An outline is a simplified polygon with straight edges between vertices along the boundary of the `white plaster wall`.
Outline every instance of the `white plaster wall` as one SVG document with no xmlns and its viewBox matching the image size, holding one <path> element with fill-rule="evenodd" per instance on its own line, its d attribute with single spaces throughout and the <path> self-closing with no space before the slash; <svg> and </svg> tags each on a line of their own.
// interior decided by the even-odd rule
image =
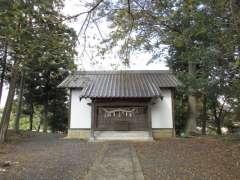
<svg viewBox="0 0 240 180">
<path fill-rule="evenodd" d="M 80 100 L 79 96 L 80 92 L 80 90 L 72 90 L 71 101 L 71 115 L 70 128 L 90 128 L 91 126 L 91 106 L 87 104 L 90 103 L 91 103 L 91 99 L 87 98 L 87 99 L 84 98 Z"/>
<path fill-rule="evenodd" d="M 162 90 L 163 94 L 163 100 L 160 99 L 160 98 L 156 100 L 156 105 L 155 103 L 152 107 L 151 113 L 152 117 L 152 128 L 173 128 L 172 108 L 172 103 L 171 90 Z"/>
</svg>

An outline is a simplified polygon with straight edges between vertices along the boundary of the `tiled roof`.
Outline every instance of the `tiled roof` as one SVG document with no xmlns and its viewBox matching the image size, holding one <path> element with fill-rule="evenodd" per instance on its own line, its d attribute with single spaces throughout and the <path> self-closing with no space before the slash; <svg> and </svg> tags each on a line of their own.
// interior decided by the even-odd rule
<svg viewBox="0 0 240 180">
<path fill-rule="evenodd" d="M 92 98 L 97 97 L 105 98 L 109 97 L 117 97 L 121 98 L 128 97 L 161 97 L 161 92 L 160 88 L 173 88 L 181 84 L 180 83 L 173 74 L 169 71 L 163 71 L 161 70 L 157 71 L 153 70 L 145 71 L 137 71 L 131 70 L 133 71 L 79 71 L 75 72 L 67 77 L 58 87 L 77 88 L 82 88 L 82 91 L 80 93 L 80 97 L 88 97 Z"/>
</svg>

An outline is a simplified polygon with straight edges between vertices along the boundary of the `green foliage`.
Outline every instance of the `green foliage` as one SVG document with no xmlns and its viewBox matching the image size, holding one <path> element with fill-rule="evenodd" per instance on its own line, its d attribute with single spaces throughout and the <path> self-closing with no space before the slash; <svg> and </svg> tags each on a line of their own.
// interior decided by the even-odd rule
<svg viewBox="0 0 240 180">
<path fill-rule="evenodd" d="M 197 97 L 206 96 L 209 120 L 216 127 L 219 121 L 221 126 L 224 122 L 224 118 L 230 113 L 235 113 L 237 108 L 239 109 L 239 93 L 240 71 L 239 64 L 240 50 L 239 46 L 240 38 L 240 4 L 235 0 L 221 0 L 217 1 L 213 0 L 208 1 L 204 0 L 184 0 L 176 1 L 172 0 L 152 1 L 130 1 L 129 4 L 121 1 L 109 1 L 102 3 L 96 16 L 99 17 L 106 17 L 110 24 L 110 26 L 113 30 L 105 41 L 110 47 L 118 46 L 118 42 L 124 42 L 121 48 L 120 53 L 124 55 L 130 53 L 129 50 L 141 50 L 151 52 L 155 60 L 161 59 L 162 55 L 162 46 L 167 47 L 169 56 L 166 60 L 167 64 L 184 84 L 180 89 L 178 93 L 176 106 L 178 125 L 182 128 L 186 119 L 187 109 L 188 104 L 186 103 L 179 105 L 178 103 L 186 100 L 187 95 L 193 95 Z M 99 48 L 102 54 L 110 49 Z"/>
<path fill-rule="evenodd" d="M 61 0 L 38 1 L 34 0 L 24 1 L 10 1 L 2 0 L 0 3 L 0 29 L 0 44 L 8 43 L 8 62 L 11 66 L 14 62 L 18 64 L 18 73 L 23 72 L 24 76 L 23 111 L 23 115 L 21 119 L 21 128 L 27 128 L 28 117 L 32 113 L 34 113 L 34 119 L 33 126 L 36 128 L 40 122 L 40 119 L 43 119 L 43 111 L 47 111 L 50 116 L 46 118 L 49 122 L 50 128 L 55 131 L 59 130 L 63 131 L 67 128 L 66 117 L 67 107 L 66 103 L 67 99 L 67 94 L 66 90 L 57 88 L 57 86 L 70 72 L 76 68 L 73 58 L 76 53 L 75 48 L 76 34 L 74 30 L 63 23 L 63 19 L 65 18 L 61 12 L 63 5 L 63 1 Z M 56 106 L 59 106 L 59 113 L 56 109 Z M 44 109 L 45 104 L 49 105 Z M 12 120 L 10 125 L 11 127 L 13 122 Z M 19 84 L 17 84 L 17 88 L 19 88 Z M 20 94 L 18 90 L 16 94 Z"/>
<path fill-rule="evenodd" d="M 60 100 L 56 98 L 56 100 L 55 98 L 50 106 L 50 107 L 49 111 L 51 112 L 49 118 L 49 124 L 52 131 L 54 132 L 58 131 L 65 132 L 67 131 L 68 119 L 68 109 L 66 107 L 66 100 Z M 62 92 L 58 93 L 56 94 L 58 95 Z"/>
<path fill-rule="evenodd" d="M 188 116 L 187 101 L 187 97 L 185 91 L 184 93 L 184 88 L 181 88 L 181 87 L 176 91 L 175 100 L 175 124 L 176 134 L 179 135 L 182 133 L 183 133 L 185 125 L 185 120 L 186 120 Z"/>
<path fill-rule="evenodd" d="M 2 117 L 3 109 L 0 108 L 0 119 Z"/>
</svg>

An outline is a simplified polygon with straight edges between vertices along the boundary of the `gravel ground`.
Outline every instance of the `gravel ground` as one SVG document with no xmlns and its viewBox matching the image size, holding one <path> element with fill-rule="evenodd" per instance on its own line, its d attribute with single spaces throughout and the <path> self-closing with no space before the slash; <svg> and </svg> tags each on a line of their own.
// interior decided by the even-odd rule
<svg viewBox="0 0 240 180">
<path fill-rule="evenodd" d="M 145 178 L 147 180 L 166 180 L 174 179 L 218 180 L 236 180 L 240 179 L 240 145 L 239 141 L 234 143 L 227 143 L 220 140 L 206 138 L 202 139 L 198 138 L 184 139 L 175 139 L 165 139 L 154 142 L 139 142 L 131 143 L 117 142 L 111 143 L 111 150 L 107 151 L 107 156 L 111 157 L 115 152 L 114 148 L 119 151 L 130 146 L 135 149 Z M 4 145 L 0 145 L 0 180 L 23 179 L 25 180 L 30 179 L 41 179 L 60 180 L 83 179 L 92 166 L 105 143 L 89 143 L 85 141 L 65 139 L 63 135 L 49 134 L 39 134 L 33 133 L 21 139 Z M 1 172 L 4 168 L 7 172 Z M 10 161 L 8 165 L 7 161 Z"/>
<path fill-rule="evenodd" d="M 142 169 L 146 180 L 169 180 L 182 179 L 186 180 L 190 179 L 203 180 L 240 180 L 240 142 L 230 143 L 225 143 L 220 140 L 212 139 L 195 139 L 167 139 L 159 141 L 152 143 L 141 143 L 135 144 L 135 147 L 142 166 Z"/>
<path fill-rule="evenodd" d="M 76 140 L 63 139 L 63 135 L 49 134 L 38 134 L 38 135 L 26 138 L 21 143 L 4 145 L 4 149 L 0 147 L 0 163 L 3 167 L 4 162 L 10 161 L 10 166 L 6 165 L 2 168 L 6 169 L 6 172 L 0 172 L 0 179 L 25 179 L 23 180 L 32 179 L 52 179 L 50 180 L 59 179 L 65 179 L 69 180 L 74 179 L 83 179 L 89 169 L 93 163 L 95 159 L 96 154 L 98 150 L 101 145 L 96 143 L 89 143 L 84 141 Z"/>
</svg>

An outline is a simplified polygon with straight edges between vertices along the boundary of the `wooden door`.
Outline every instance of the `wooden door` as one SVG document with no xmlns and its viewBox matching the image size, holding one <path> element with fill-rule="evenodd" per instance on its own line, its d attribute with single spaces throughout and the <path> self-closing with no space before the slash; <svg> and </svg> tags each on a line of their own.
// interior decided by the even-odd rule
<svg viewBox="0 0 240 180">
<path fill-rule="evenodd" d="M 147 108 L 146 106 L 142 106 L 136 107 L 138 106 L 129 107 L 123 106 L 125 107 L 118 106 L 120 107 L 110 107 L 105 106 L 101 107 L 96 108 L 96 116 L 97 114 L 96 121 L 96 130 L 103 130 L 124 131 L 132 131 L 147 130 L 148 125 L 147 120 Z"/>
</svg>

